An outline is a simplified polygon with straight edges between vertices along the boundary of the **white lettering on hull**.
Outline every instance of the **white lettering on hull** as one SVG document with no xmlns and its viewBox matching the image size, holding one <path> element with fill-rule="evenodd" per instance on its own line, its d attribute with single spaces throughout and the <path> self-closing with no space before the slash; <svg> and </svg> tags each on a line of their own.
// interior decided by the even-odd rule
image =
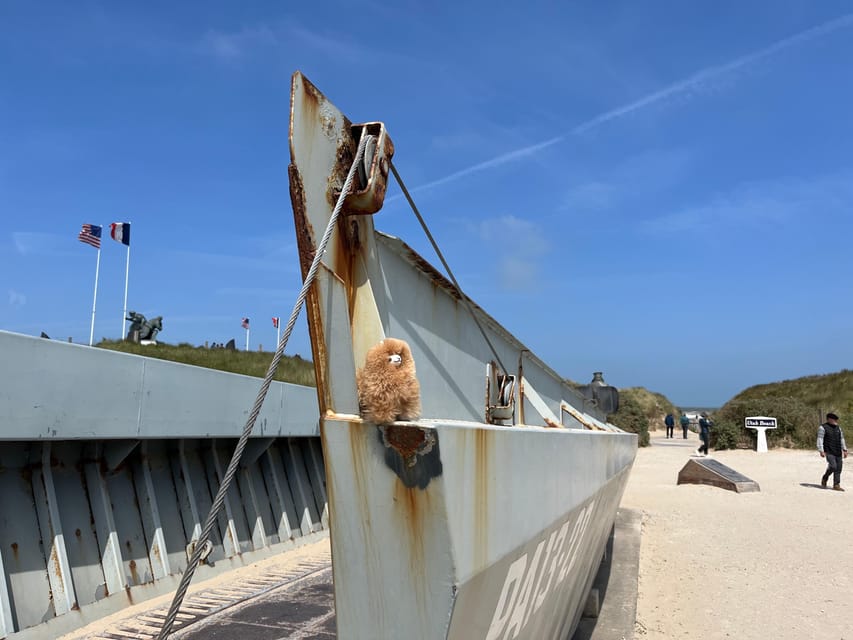
<svg viewBox="0 0 853 640">
<path fill-rule="evenodd" d="M 547 598 L 569 575 L 577 559 L 579 549 L 595 506 L 595 501 L 591 501 L 580 513 L 569 536 L 570 520 L 566 521 L 546 539 L 540 540 L 529 564 L 527 552 L 510 564 L 487 635 L 485 640 L 510 640 L 517 637 Z"/>
</svg>

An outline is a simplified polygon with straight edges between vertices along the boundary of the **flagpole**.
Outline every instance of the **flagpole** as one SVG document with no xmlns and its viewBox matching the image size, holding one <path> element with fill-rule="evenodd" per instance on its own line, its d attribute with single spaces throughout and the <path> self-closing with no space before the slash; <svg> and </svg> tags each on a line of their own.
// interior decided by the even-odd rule
<svg viewBox="0 0 853 640">
<path fill-rule="evenodd" d="M 129 268 L 130 246 L 128 243 L 127 247 L 126 268 L 125 290 L 124 297 L 124 302 L 120 335 L 120 340 L 125 339 L 125 332 L 127 312 L 128 285 L 129 281 Z"/>
<path fill-rule="evenodd" d="M 93 346 L 94 328 L 96 309 L 98 282 L 100 255 L 101 251 L 100 246 L 98 246 L 97 253 L 94 292 L 93 305 L 92 312 L 90 333 L 89 346 Z"/>
<path fill-rule="evenodd" d="M 250 330 L 247 326 L 246 331 L 246 346 L 245 351 L 248 352 L 249 348 L 249 334 Z"/>
<path fill-rule="evenodd" d="M 277 324 L 277 334 L 276 349 L 277 349 L 280 342 L 281 329 L 280 324 L 280 318 Z"/>
</svg>

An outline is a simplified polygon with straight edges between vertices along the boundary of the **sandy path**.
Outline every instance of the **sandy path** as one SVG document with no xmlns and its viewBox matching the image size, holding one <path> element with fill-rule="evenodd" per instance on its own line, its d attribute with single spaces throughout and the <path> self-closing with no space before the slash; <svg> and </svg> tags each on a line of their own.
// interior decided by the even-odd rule
<svg viewBox="0 0 853 640">
<path fill-rule="evenodd" d="M 845 493 L 821 489 L 818 483 L 825 464 L 816 451 L 772 450 L 764 455 L 744 450 L 712 452 L 713 457 L 760 484 L 760 492 L 738 493 L 704 485 L 676 485 L 677 475 L 698 446 L 697 434 L 690 433 L 688 439 L 665 439 L 660 431 L 652 434 L 652 446 L 639 450 L 621 506 L 643 510 L 643 516 L 636 637 L 643 639 L 696 639 L 853 640 L 853 457 L 849 458 L 841 482 L 851 490 Z"/>
</svg>

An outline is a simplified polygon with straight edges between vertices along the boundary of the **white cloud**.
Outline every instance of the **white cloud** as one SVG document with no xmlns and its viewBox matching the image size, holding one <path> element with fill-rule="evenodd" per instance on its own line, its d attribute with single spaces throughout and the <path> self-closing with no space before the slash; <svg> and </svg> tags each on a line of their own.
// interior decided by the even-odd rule
<svg viewBox="0 0 853 640">
<path fill-rule="evenodd" d="M 67 253 L 68 244 L 67 239 L 55 234 L 36 232 L 15 231 L 11 233 L 12 241 L 16 251 L 22 256 Z M 76 234 L 80 228 L 73 230 L 73 236 L 69 231 L 69 238 L 76 238 Z"/>
<path fill-rule="evenodd" d="M 501 285 L 504 289 L 517 291 L 529 289 L 537 277 L 539 258 L 550 250 L 547 235 L 541 227 L 533 222 L 510 215 L 507 215 L 481 222 L 477 229 L 479 235 L 485 243 L 495 249 L 496 254 L 500 256 L 498 267 Z"/>
<path fill-rule="evenodd" d="M 607 169 L 606 178 L 596 178 L 571 187 L 566 195 L 563 208 L 579 212 L 603 210 L 634 202 L 641 198 L 667 191 L 681 182 L 692 161 L 691 153 L 680 149 L 651 149 L 628 158 L 617 165 Z"/>
<path fill-rule="evenodd" d="M 17 307 L 23 307 L 26 303 L 26 296 L 20 292 L 10 289 L 8 292 L 9 296 L 8 298 L 10 306 Z"/>
<path fill-rule="evenodd" d="M 744 183 L 725 193 L 716 194 L 708 202 L 686 207 L 674 212 L 647 221 L 642 225 L 646 231 L 653 233 L 700 233 L 721 227 L 740 227 L 760 225 L 781 225 L 793 219 L 814 219 L 824 216 L 846 215 L 853 203 L 853 169 L 805 180 L 799 179 L 782 179 L 771 181 Z"/>
<path fill-rule="evenodd" d="M 277 46 L 279 41 L 273 30 L 266 26 L 261 25 L 256 27 L 244 27 L 238 31 L 227 33 L 214 30 L 209 30 L 203 37 L 198 45 L 197 49 L 202 53 L 208 54 L 227 62 L 233 62 L 247 55 L 258 48 Z"/>
<path fill-rule="evenodd" d="M 534 155 L 544 149 L 564 141 L 571 135 L 580 135 L 607 123 L 624 117 L 648 107 L 667 101 L 678 100 L 684 103 L 694 99 L 697 95 L 707 93 L 736 72 L 785 50 L 828 35 L 836 31 L 853 26 L 853 12 L 803 31 L 720 65 L 705 68 L 687 77 L 631 102 L 599 114 L 577 125 L 565 134 L 500 154 L 492 158 L 459 170 L 448 175 L 411 189 L 410 192 L 422 191 L 455 181 L 475 173 Z M 395 196 L 387 200 L 392 201 L 401 196 Z"/>
</svg>

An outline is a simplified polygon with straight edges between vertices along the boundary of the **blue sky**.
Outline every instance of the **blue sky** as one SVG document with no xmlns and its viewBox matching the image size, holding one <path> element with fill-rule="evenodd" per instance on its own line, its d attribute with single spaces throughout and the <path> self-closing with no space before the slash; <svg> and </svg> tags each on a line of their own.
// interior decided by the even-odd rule
<svg viewBox="0 0 853 640">
<path fill-rule="evenodd" d="M 287 179 L 290 74 L 299 68 L 354 121 L 384 120 L 396 145 L 395 162 L 464 290 L 559 373 L 584 383 L 599 369 L 611 384 L 659 390 L 677 404 L 715 406 L 753 384 L 848 368 L 853 360 L 850 238 L 853 230 L 853 15 L 849 3 L 836 1 L 431 3 L 403 2 L 242 3 L 4 2 L 0 5 L 0 281 L 0 329 L 85 342 L 89 336 L 96 252 L 76 239 L 82 223 L 133 222 L 128 308 L 163 319 L 166 342 L 245 341 L 240 319 L 252 318 L 251 348 L 274 346 L 273 314 L 287 319 L 299 288 Z M 119 336 L 125 277 L 125 248 L 106 238 L 102 247 L 95 338 Z M 406 240 L 433 263 L 439 263 L 394 185 L 376 227 Z M 286 351 L 310 357 L 303 316 Z"/>
</svg>

